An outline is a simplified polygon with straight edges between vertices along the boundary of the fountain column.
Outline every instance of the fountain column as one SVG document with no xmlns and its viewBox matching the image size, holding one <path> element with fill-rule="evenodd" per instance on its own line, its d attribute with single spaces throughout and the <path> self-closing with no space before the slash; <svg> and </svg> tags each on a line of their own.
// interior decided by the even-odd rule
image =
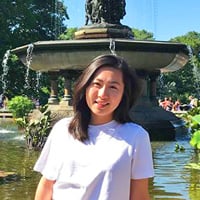
<svg viewBox="0 0 200 200">
<path fill-rule="evenodd" d="M 64 96 L 61 102 L 60 103 L 60 104 L 68 106 L 70 106 L 71 102 L 71 98 L 72 100 L 71 95 L 72 91 L 71 90 L 71 82 L 70 75 L 66 70 L 62 75 L 64 78 Z"/>
<path fill-rule="evenodd" d="M 150 100 L 152 104 L 157 106 L 158 105 L 157 96 L 157 86 L 156 81 L 158 77 L 160 74 L 160 70 L 156 70 L 149 73 L 150 84 L 149 85 L 149 91 L 150 95 L 149 93 Z"/>
<path fill-rule="evenodd" d="M 48 72 L 48 73 L 50 77 L 51 89 L 50 98 L 48 99 L 48 103 L 51 104 L 56 104 L 54 105 L 58 104 L 59 100 L 58 102 L 58 82 L 57 84 L 58 74 L 59 76 L 58 72 L 52 71 L 50 72 Z"/>
<path fill-rule="evenodd" d="M 148 72 L 145 70 L 136 70 L 137 74 L 138 75 L 140 79 L 140 83 L 142 86 L 142 94 L 140 100 L 138 102 L 138 106 L 142 106 L 143 107 L 144 105 L 148 105 L 149 106 L 151 104 L 149 96 L 149 91 L 148 76 Z"/>
</svg>

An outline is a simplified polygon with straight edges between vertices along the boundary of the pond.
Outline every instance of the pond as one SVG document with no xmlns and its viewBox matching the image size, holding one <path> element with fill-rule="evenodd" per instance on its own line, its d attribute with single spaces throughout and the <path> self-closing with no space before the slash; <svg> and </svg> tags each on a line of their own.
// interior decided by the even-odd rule
<svg viewBox="0 0 200 200">
<path fill-rule="evenodd" d="M 188 139 L 179 139 L 178 141 L 166 142 L 152 142 L 153 155 L 155 172 L 155 177 L 150 182 L 150 189 L 151 199 L 160 200 L 158 199 L 167 200 L 200 200 L 200 170 L 198 167 L 199 158 L 196 157 L 189 143 Z M 0 200 L 33 200 L 36 187 L 40 178 L 40 175 L 32 170 L 34 164 L 40 152 L 27 150 L 23 134 L 16 129 L 10 129 L 10 126 L 4 127 L 0 124 L 0 171 L 13 173 L 5 178 L 0 178 Z M 186 149 L 183 151 L 175 152 L 175 146 L 177 143 Z M 188 165 L 193 162 L 193 169 Z"/>
</svg>

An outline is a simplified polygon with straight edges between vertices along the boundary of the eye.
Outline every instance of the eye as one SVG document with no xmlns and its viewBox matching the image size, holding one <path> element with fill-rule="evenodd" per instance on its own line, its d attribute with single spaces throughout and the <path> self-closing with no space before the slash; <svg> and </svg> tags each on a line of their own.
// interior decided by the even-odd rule
<svg viewBox="0 0 200 200">
<path fill-rule="evenodd" d="M 118 87 L 114 85 L 111 85 L 110 87 L 111 89 L 118 90 Z"/>
<path fill-rule="evenodd" d="M 92 86 L 96 87 L 100 87 L 102 85 L 98 82 L 94 82 L 93 81 Z"/>
</svg>

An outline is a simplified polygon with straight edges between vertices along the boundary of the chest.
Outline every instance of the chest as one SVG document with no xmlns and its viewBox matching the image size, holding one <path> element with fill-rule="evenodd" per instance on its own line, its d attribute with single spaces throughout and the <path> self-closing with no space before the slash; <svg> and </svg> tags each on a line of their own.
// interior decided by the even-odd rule
<svg viewBox="0 0 200 200">
<path fill-rule="evenodd" d="M 123 141 L 114 139 L 110 139 L 106 138 L 107 139 L 98 139 L 94 145 L 93 142 L 87 144 L 83 144 L 79 142 L 76 142 L 65 147 L 65 151 L 63 153 L 64 159 L 61 172 L 62 171 L 66 176 L 70 177 L 79 176 L 87 176 L 92 173 L 95 174 L 99 174 L 103 172 L 114 174 L 120 173 L 122 171 L 126 170 L 126 171 L 130 169 L 131 161 L 131 149 L 129 145 Z"/>
</svg>

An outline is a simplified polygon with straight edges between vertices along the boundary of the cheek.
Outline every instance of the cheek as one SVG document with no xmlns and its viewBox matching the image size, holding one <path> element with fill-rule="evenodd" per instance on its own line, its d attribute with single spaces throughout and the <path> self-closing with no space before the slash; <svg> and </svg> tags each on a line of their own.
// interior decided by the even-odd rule
<svg viewBox="0 0 200 200">
<path fill-rule="evenodd" d="M 87 88 L 86 91 L 86 101 L 88 104 L 91 100 L 92 102 L 92 97 L 96 96 L 95 95 L 95 93 L 94 89 L 90 88 Z"/>
<path fill-rule="evenodd" d="M 111 100 L 114 101 L 112 102 L 116 104 L 120 104 L 120 103 L 123 97 L 123 93 L 119 92 L 121 93 L 117 93 L 113 94 Z"/>
<path fill-rule="evenodd" d="M 120 100 L 120 102 L 123 96 L 124 90 L 125 89 L 122 89 L 115 94 L 116 99 Z"/>
</svg>

